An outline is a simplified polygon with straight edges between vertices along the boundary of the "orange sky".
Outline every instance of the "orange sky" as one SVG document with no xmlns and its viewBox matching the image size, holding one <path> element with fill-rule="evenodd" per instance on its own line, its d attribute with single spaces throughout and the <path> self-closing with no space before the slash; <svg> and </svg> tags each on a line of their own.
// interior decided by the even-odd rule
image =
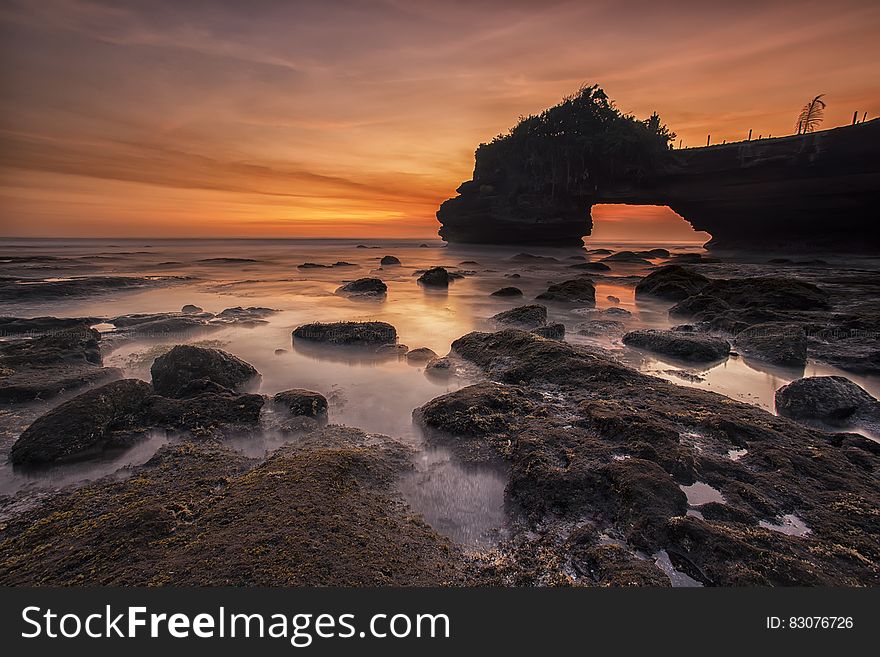
<svg viewBox="0 0 880 657">
<path fill-rule="evenodd" d="M 656 110 L 688 146 L 741 138 L 752 128 L 755 134 L 790 134 L 799 108 L 816 93 L 827 93 L 826 127 L 850 123 L 854 110 L 880 115 L 880 3 L 872 2 L 591 2 L 356 0 L 336 2 L 202 1 L 0 0 L 0 81 L 0 234 L 10 236 L 433 236 L 436 232 L 435 208 L 472 174 L 474 146 L 511 126 L 519 116 L 540 111 L 587 82 L 599 82 L 622 109 L 644 117 Z M 596 239 L 686 238 L 689 227 L 669 212 L 613 207 L 596 213 Z"/>
</svg>

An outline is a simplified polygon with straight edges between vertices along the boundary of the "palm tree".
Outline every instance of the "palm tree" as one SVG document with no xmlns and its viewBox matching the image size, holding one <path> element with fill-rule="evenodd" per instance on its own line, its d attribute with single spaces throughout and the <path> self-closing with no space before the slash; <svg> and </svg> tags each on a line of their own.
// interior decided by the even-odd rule
<svg viewBox="0 0 880 657">
<path fill-rule="evenodd" d="M 804 134 L 815 131 L 818 126 L 823 121 L 823 114 L 826 104 L 822 99 L 825 94 L 818 95 L 803 107 L 797 121 L 797 134 Z"/>
</svg>

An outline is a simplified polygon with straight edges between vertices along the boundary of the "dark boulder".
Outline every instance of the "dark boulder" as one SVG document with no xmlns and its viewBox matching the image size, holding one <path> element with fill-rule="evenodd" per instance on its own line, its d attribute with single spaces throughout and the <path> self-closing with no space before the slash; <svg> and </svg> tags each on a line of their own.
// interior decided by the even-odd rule
<svg viewBox="0 0 880 657">
<path fill-rule="evenodd" d="M 589 337 L 603 337 L 622 336 L 626 329 L 624 323 L 620 321 L 611 319 L 594 319 L 578 324 L 576 328 L 577 334 Z"/>
<path fill-rule="evenodd" d="M 168 352 L 155 360 L 151 368 L 151 374 L 154 388 L 159 394 L 169 397 L 176 397 L 193 381 L 200 379 L 207 379 L 226 388 L 235 390 L 259 380 L 260 375 L 252 365 L 222 350 L 205 348 L 188 345 L 177 345 Z"/>
<path fill-rule="evenodd" d="M 359 297 L 376 297 L 385 295 L 387 291 L 387 286 L 384 282 L 377 278 L 362 278 L 350 282 L 343 285 L 336 290 L 336 294 Z"/>
<path fill-rule="evenodd" d="M 522 290 L 516 287 L 504 287 L 497 290 L 491 293 L 491 296 L 509 297 L 518 296 L 522 296 L 523 294 Z"/>
<path fill-rule="evenodd" d="M 274 395 L 273 400 L 275 404 L 282 407 L 293 416 L 324 417 L 327 415 L 328 407 L 328 402 L 326 398 L 319 393 L 302 389 L 292 389 L 280 392 Z"/>
<path fill-rule="evenodd" d="M 443 267 L 434 267 L 424 272 L 418 279 L 418 282 L 424 285 L 434 287 L 448 287 L 451 278 L 449 272 Z"/>
<path fill-rule="evenodd" d="M 374 321 L 370 322 L 353 322 L 311 323 L 297 327 L 292 334 L 294 339 L 338 345 L 368 345 L 375 346 L 392 343 L 397 340 L 397 332 L 394 326 L 384 322 Z"/>
<path fill-rule="evenodd" d="M 697 293 L 709 283 L 710 279 L 689 269 L 676 265 L 667 265 L 645 276 L 636 286 L 635 291 L 636 298 L 652 297 L 672 301 L 680 301 Z"/>
<path fill-rule="evenodd" d="M 196 305 L 190 304 L 186 304 L 181 308 L 181 312 L 185 314 L 198 314 L 203 312 L 203 308 Z"/>
<path fill-rule="evenodd" d="M 139 415 L 146 399 L 154 392 L 147 382 L 135 379 L 122 379 L 83 393 L 58 406 L 39 418 L 24 431 L 10 450 L 10 461 L 17 465 L 35 465 L 75 459 L 98 452 L 116 441 L 120 436 L 119 432 L 130 427 L 131 420 Z"/>
<path fill-rule="evenodd" d="M 397 257 L 390 255 L 383 256 L 380 261 L 380 264 L 384 266 L 391 265 L 400 265 L 401 261 Z"/>
<path fill-rule="evenodd" d="M 817 421 L 832 425 L 845 426 L 873 422 L 880 427 L 880 403 L 864 389 L 848 379 L 840 376 L 820 376 L 800 379 L 778 389 L 775 394 L 776 409 L 779 414 L 796 420 Z"/>
<path fill-rule="evenodd" d="M 586 278 L 578 278 L 565 281 L 561 283 L 550 285 L 547 291 L 537 296 L 537 299 L 550 301 L 571 302 L 585 304 L 591 306 L 595 306 L 595 287 L 592 281 Z"/>
<path fill-rule="evenodd" d="M 792 367 L 804 367 L 807 359 L 807 337 L 803 326 L 778 323 L 763 323 L 748 328 L 737 334 L 734 340 L 734 348 L 744 356 L 776 365 Z"/>
<path fill-rule="evenodd" d="M 547 309 L 545 306 L 536 304 L 517 307 L 497 314 L 490 319 L 499 324 L 530 329 L 546 325 L 547 319 Z"/>
<path fill-rule="evenodd" d="M 689 362 L 712 362 L 728 357 L 730 350 L 730 344 L 725 340 L 705 334 L 683 331 L 646 329 L 629 332 L 623 336 L 623 342 L 628 346 L 645 350 Z"/>
</svg>

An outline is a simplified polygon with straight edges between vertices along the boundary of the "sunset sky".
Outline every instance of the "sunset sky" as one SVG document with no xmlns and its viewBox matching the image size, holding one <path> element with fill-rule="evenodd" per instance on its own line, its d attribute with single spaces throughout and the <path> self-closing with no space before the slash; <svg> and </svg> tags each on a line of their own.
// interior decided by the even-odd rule
<svg viewBox="0 0 880 657">
<path fill-rule="evenodd" d="M 306 2 L 159 0 L 108 2 L 97 0 L 0 0 L 0 81 L 0 234 L 8 236 L 434 236 L 436 207 L 472 174 L 474 147 L 514 124 L 519 116 L 538 112 L 586 83 L 598 82 L 622 109 L 643 118 L 656 110 L 687 145 L 743 139 L 747 134 L 791 134 L 799 108 L 818 92 L 827 94 L 826 127 L 850 123 L 854 110 L 880 116 L 880 2 L 861 2 L 681 2 L 413 0 Z M 615 208 L 597 211 L 597 238 L 684 238 L 689 225 L 667 213 L 648 209 Z"/>
</svg>

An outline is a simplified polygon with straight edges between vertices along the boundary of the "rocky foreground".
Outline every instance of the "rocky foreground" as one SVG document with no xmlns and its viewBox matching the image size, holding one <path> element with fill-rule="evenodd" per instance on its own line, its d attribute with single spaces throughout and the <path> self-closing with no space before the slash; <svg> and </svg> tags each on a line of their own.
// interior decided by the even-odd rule
<svg viewBox="0 0 880 657">
<path fill-rule="evenodd" d="M 397 344 L 396 328 L 383 322 L 312 323 L 293 330 L 293 346 L 404 353 L 429 376 L 467 375 L 478 383 L 436 398 L 412 413 L 429 444 L 446 447 L 464 465 L 490 464 L 506 473 L 507 537 L 490 550 L 466 550 L 439 534 L 408 506 L 397 483 L 412 466 L 413 449 L 391 438 L 328 424 L 328 402 L 321 394 L 296 388 L 268 397 L 255 392 L 260 374 L 250 364 L 217 349 L 180 344 L 155 358 L 149 381 L 122 378 L 122 371 L 102 366 L 99 332 L 88 328 L 92 320 L 4 319 L 5 330 L 30 337 L 0 344 L 0 397 L 7 405 L 59 397 L 60 403 L 24 425 L 8 455 L 17 469 L 59 468 L 128 447 L 158 432 L 170 439 L 148 462 L 126 473 L 53 494 L 17 509 L 15 498 L 0 501 L 0 584 L 289 585 L 528 585 L 668 586 L 672 580 L 712 586 L 769 585 L 880 585 L 880 443 L 846 430 L 880 427 L 880 402 L 843 376 L 799 379 L 776 392 L 779 416 L 711 392 L 676 385 L 627 368 L 606 351 L 566 344 L 563 324 L 549 323 L 546 305 L 528 304 L 499 313 L 489 320 L 495 331 L 462 335 L 445 356 Z M 689 323 L 665 331 L 625 330 L 629 313 L 621 308 L 595 310 L 595 288 L 584 277 L 549 286 L 543 302 L 585 305 L 594 315 L 580 330 L 619 331 L 625 344 L 692 362 L 722 360 L 734 348 L 754 359 L 803 365 L 807 357 L 871 372 L 878 366 L 874 307 L 860 299 L 834 300 L 822 286 L 783 277 L 717 279 L 677 265 L 657 269 L 638 283 L 635 294 L 676 303 L 669 313 Z M 258 321 L 271 309 L 230 309 L 216 316 L 186 306 L 178 315 L 114 318 L 121 328 L 190 318 L 204 326 L 230 321 Z M 248 457 L 230 447 L 270 429 L 285 438 L 284 447 L 259 459 Z"/>
</svg>

